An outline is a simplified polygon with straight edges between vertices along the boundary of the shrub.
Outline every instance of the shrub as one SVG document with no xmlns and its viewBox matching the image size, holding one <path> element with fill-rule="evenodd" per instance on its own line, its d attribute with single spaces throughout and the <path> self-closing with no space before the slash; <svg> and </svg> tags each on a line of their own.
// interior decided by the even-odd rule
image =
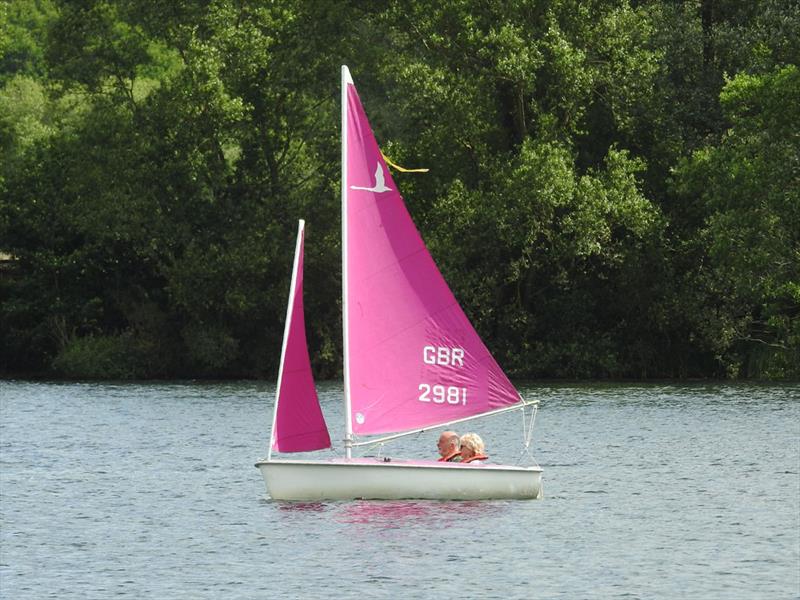
<svg viewBox="0 0 800 600">
<path fill-rule="evenodd" d="M 82 379 L 130 379 L 141 375 L 138 371 L 135 356 L 130 352 L 131 338 L 128 334 L 117 335 L 76 337 L 69 341 L 63 349 L 57 354 L 52 364 L 53 369 L 63 376 Z"/>
</svg>

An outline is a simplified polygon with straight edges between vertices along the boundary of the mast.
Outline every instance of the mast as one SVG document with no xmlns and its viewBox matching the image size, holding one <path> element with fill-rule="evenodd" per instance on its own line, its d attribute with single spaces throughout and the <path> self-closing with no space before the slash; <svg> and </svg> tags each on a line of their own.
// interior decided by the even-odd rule
<svg viewBox="0 0 800 600">
<path fill-rule="evenodd" d="M 352 82 L 348 67 L 342 64 L 341 71 L 341 186 L 342 208 L 342 312 L 343 334 L 343 370 L 344 392 L 345 434 L 345 455 L 347 459 L 351 459 L 353 438 L 351 414 L 350 380 L 349 363 L 349 333 L 347 292 L 348 288 L 348 259 L 347 196 L 347 155 L 348 147 L 347 143 L 348 99 L 347 85 Z"/>
<path fill-rule="evenodd" d="M 292 321 L 293 309 L 296 290 L 296 284 L 300 251 L 303 235 L 305 220 L 299 220 L 295 252 L 293 264 L 289 298 L 288 300 L 281 354 L 278 377 L 276 385 L 275 399 L 270 439 L 267 460 L 271 459 L 272 448 L 274 441 L 278 411 L 278 404 L 280 400 L 280 393 L 286 356 L 287 345 Z"/>
</svg>

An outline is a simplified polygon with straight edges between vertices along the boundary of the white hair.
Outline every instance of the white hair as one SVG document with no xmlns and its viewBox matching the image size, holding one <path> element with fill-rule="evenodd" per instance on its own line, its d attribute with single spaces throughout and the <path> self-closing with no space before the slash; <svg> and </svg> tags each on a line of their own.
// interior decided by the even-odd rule
<svg viewBox="0 0 800 600">
<path fill-rule="evenodd" d="M 469 449 L 476 455 L 481 455 L 485 453 L 485 446 L 481 437 L 476 433 L 467 433 L 460 437 L 460 445 Z"/>
</svg>

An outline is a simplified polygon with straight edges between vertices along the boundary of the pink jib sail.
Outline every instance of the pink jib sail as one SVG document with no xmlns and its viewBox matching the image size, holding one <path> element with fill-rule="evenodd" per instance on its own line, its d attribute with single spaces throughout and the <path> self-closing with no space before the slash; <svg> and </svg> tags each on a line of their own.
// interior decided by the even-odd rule
<svg viewBox="0 0 800 600">
<path fill-rule="evenodd" d="M 312 375 L 306 339 L 303 300 L 303 268 L 304 220 L 299 224 L 282 353 L 277 386 L 275 414 L 272 431 L 272 449 L 281 452 L 295 452 L 310 451 L 330 447 L 331 443 L 327 427 L 319 403 Z"/>
<path fill-rule="evenodd" d="M 380 152 L 354 85 L 350 80 L 347 84 L 346 181 L 346 247 L 345 252 L 347 364 L 353 433 L 364 435 L 407 431 L 436 425 L 502 408 L 520 402 L 520 396 L 488 351 L 470 323 L 437 268 L 411 218 Z"/>
</svg>

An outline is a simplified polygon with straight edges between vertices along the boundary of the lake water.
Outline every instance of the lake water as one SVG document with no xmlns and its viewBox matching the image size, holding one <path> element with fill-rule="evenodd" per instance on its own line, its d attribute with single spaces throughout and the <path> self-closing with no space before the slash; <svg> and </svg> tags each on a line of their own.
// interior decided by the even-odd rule
<svg viewBox="0 0 800 600">
<path fill-rule="evenodd" d="M 541 399 L 533 442 L 535 456 L 544 469 L 543 501 L 444 502 L 418 501 L 287 503 L 270 501 L 254 461 L 265 455 L 274 386 L 266 383 L 71 384 L 0 381 L 0 597 L 9 599 L 78 598 L 225 598 L 600 598 L 797 599 L 800 593 L 800 386 L 708 385 L 522 385 L 524 395 Z M 482 434 L 494 460 L 514 463 L 521 451 L 522 425 L 518 416 L 504 415 L 466 425 Z M 333 439 L 342 437 L 341 385 L 323 383 L 319 390 Z M 435 432 L 388 445 L 383 454 L 413 457 L 435 456 Z"/>
</svg>

